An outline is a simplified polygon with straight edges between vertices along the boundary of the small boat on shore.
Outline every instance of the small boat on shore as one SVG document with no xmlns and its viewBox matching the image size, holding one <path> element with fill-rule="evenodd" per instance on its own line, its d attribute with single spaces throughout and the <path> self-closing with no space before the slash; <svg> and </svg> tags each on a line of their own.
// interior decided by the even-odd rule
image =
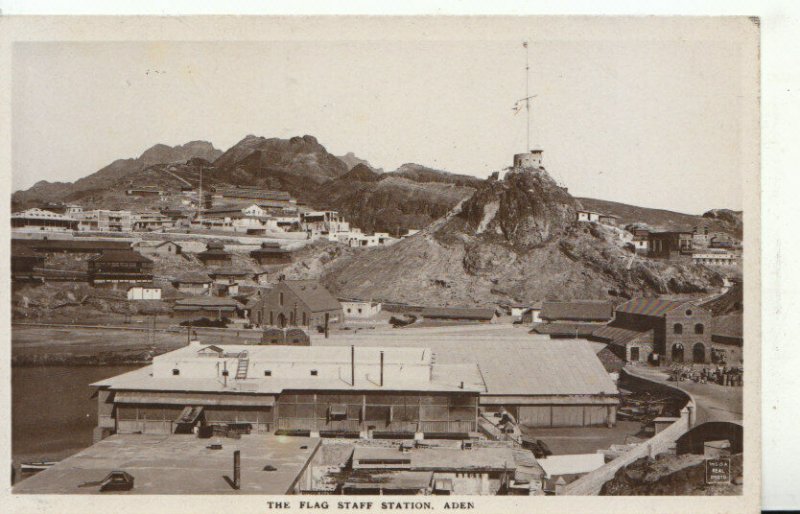
<svg viewBox="0 0 800 514">
<path fill-rule="evenodd" d="M 48 468 L 56 464 L 59 461 L 37 461 L 33 462 L 24 462 L 20 464 L 20 469 L 22 473 L 29 472 L 37 472 Z"/>
</svg>

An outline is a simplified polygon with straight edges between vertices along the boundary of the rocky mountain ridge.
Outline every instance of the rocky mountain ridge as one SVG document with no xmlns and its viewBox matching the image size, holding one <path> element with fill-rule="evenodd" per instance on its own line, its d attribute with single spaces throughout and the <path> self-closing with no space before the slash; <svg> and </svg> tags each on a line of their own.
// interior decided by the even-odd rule
<svg viewBox="0 0 800 514">
<path fill-rule="evenodd" d="M 322 279 L 336 293 L 345 296 L 430 305 L 482 305 L 504 301 L 526 301 L 586 298 L 622 300 L 637 295 L 702 293 L 722 285 L 722 277 L 713 271 L 683 264 L 640 258 L 623 248 L 620 228 L 575 222 L 575 211 L 581 204 L 555 182 L 544 169 L 525 168 L 508 173 L 503 180 L 486 182 L 470 197 L 462 201 L 446 216 L 416 235 L 389 247 L 373 249 L 331 260 L 322 274 Z"/>
</svg>

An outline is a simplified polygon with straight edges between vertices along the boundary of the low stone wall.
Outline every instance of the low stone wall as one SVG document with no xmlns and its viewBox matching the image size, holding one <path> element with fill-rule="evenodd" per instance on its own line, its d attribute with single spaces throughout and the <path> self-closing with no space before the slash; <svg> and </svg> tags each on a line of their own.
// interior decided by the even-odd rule
<svg viewBox="0 0 800 514">
<path fill-rule="evenodd" d="M 641 390 L 674 394 L 678 392 L 688 400 L 678 420 L 655 436 L 594 471 L 567 485 L 564 490 L 564 495 L 598 495 L 603 485 L 608 481 L 612 479 L 618 470 L 643 457 L 653 457 L 672 448 L 678 438 L 691 428 L 694 417 L 695 403 L 691 395 L 679 389 L 665 384 L 653 382 L 626 369 L 622 369 L 620 381 Z"/>
</svg>

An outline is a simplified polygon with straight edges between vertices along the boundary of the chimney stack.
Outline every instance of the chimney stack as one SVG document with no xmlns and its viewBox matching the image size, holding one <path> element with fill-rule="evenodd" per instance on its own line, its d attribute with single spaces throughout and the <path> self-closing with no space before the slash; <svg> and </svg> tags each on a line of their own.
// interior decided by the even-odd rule
<svg viewBox="0 0 800 514">
<path fill-rule="evenodd" d="M 240 488 L 241 477 L 240 476 L 241 471 L 240 456 L 240 450 L 235 450 L 233 455 L 234 459 L 233 481 L 233 485 L 234 489 L 239 490 Z"/>
</svg>

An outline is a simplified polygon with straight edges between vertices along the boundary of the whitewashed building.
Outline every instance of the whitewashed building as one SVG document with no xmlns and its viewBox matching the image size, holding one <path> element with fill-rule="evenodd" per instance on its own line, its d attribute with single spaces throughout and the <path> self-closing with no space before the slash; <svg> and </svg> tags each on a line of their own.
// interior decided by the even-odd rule
<svg viewBox="0 0 800 514">
<path fill-rule="evenodd" d="M 576 210 L 577 221 L 590 222 L 600 222 L 601 213 L 593 211 L 585 210 Z"/>
<path fill-rule="evenodd" d="M 13 230 L 29 231 L 33 230 L 42 231 L 68 231 L 75 230 L 78 226 L 78 221 L 72 217 L 41 209 L 35 208 L 11 214 L 11 224 Z"/>
<path fill-rule="evenodd" d="M 714 266 L 726 266 L 730 267 L 735 266 L 738 262 L 736 255 L 727 251 L 716 251 L 710 250 L 699 253 L 692 254 L 692 262 L 699 265 Z"/>
<path fill-rule="evenodd" d="M 137 285 L 129 288 L 127 292 L 127 300 L 161 300 L 162 296 L 162 290 L 160 287 L 152 286 Z"/>
<path fill-rule="evenodd" d="M 351 318 L 355 319 L 370 318 L 381 312 L 382 308 L 382 303 L 364 300 L 348 299 L 339 299 L 345 318 L 346 319 Z"/>
</svg>

